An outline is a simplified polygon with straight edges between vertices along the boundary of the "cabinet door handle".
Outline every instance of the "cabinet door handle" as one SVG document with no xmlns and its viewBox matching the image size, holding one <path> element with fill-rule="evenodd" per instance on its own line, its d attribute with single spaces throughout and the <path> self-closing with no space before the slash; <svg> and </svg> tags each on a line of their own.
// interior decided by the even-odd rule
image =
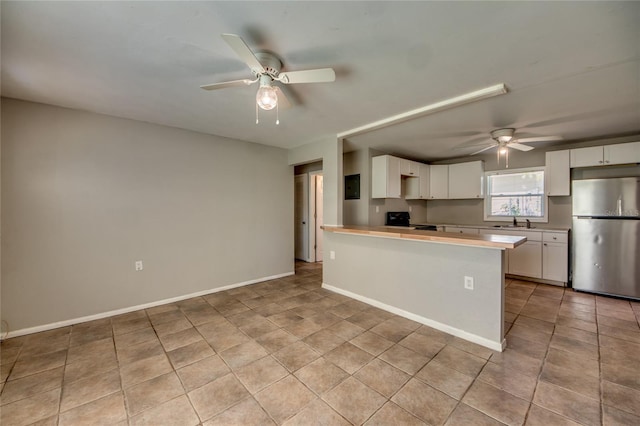
<svg viewBox="0 0 640 426">
<path fill-rule="evenodd" d="M 545 246 L 547 246 L 547 243 L 542 244 Z"/>
<path fill-rule="evenodd" d="M 558 238 L 554 236 L 555 237 L 551 237 L 555 240 Z"/>
<path fill-rule="evenodd" d="M 597 162 L 600 164 L 603 164 L 603 161 L 601 160 Z"/>
<path fill-rule="evenodd" d="M 605 163 L 608 164 L 609 162 L 609 160 L 606 160 Z"/>
</svg>

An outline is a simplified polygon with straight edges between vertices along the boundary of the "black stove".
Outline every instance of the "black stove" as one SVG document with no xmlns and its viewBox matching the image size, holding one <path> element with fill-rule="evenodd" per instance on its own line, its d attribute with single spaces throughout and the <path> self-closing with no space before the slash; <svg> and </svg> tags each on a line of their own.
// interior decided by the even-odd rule
<svg viewBox="0 0 640 426">
<path fill-rule="evenodd" d="M 416 230 L 438 231 L 436 225 L 410 225 L 410 216 L 409 212 L 387 212 L 386 217 L 385 226 L 410 227 L 414 227 L 415 231 Z"/>
<path fill-rule="evenodd" d="M 410 227 L 410 216 L 409 212 L 387 212 L 386 217 L 385 226 L 399 226 Z"/>
</svg>

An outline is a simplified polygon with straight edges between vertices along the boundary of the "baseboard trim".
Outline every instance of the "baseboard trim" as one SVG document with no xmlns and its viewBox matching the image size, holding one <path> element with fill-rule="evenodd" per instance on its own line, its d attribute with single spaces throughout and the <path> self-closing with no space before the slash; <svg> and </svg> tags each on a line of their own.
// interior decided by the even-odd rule
<svg viewBox="0 0 640 426">
<path fill-rule="evenodd" d="M 465 331 L 412 313 L 370 298 L 342 289 L 323 283 L 322 288 L 354 299 L 381 309 L 400 316 L 420 323 L 460 338 L 480 345 L 496 351 L 502 352 L 506 347 L 506 340 L 504 339 L 499 343 Z"/>
<path fill-rule="evenodd" d="M 2 340 L 40 332 L 91 321 L 153 307 L 214 293 L 266 281 L 294 275 L 295 272 L 284 273 L 255 279 L 207 290 L 192 293 L 175 297 L 133 306 L 82 317 L 21 329 L 15 331 L 11 331 Z"/>
</svg>

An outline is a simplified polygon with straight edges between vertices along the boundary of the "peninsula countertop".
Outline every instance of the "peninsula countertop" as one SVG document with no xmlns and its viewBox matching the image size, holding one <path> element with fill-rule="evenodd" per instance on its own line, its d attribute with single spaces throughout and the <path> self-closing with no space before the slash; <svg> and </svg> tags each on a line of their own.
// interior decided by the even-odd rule
<svg viewBox="0 0 640 426">
<path fill-rule="evenodd" d="M 422 241 L 427 241 L 450 244 L 491 248 L 502 249 L 512 249 L 526 242 L 526 237 L 503 235 L 495 235 L 491 234 L 487 235 L 463 234 L 437 231 L 425 231 L 382 226 L 346 226 L 342 227 L 332 226 L 323 226 L 322 228 L 328 232 L 382 237 Z"/>
</svg>

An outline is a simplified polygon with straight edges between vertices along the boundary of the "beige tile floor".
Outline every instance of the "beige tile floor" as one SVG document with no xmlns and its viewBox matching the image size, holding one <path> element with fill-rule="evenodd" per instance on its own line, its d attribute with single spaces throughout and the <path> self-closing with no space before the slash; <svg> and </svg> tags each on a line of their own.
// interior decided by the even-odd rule
<svg viewBox="0 0 640 426">
<path fill-rule="evenodd" d="M 1 346 L 1 425 L 80 425 L 91 424 L 170 425 L 357 424 L 378 425 L 421 424 L 636 425 L 640 424 L 640 304 L 577 293 L 559 288 L 514 280 L 506 281 L 506 325 L 509 348 L 500 354 L 320 288 L 321 270 L 318 265 L 297 264 L 297 275 L 119 316 L 4 341 Z"/>
</svg>

